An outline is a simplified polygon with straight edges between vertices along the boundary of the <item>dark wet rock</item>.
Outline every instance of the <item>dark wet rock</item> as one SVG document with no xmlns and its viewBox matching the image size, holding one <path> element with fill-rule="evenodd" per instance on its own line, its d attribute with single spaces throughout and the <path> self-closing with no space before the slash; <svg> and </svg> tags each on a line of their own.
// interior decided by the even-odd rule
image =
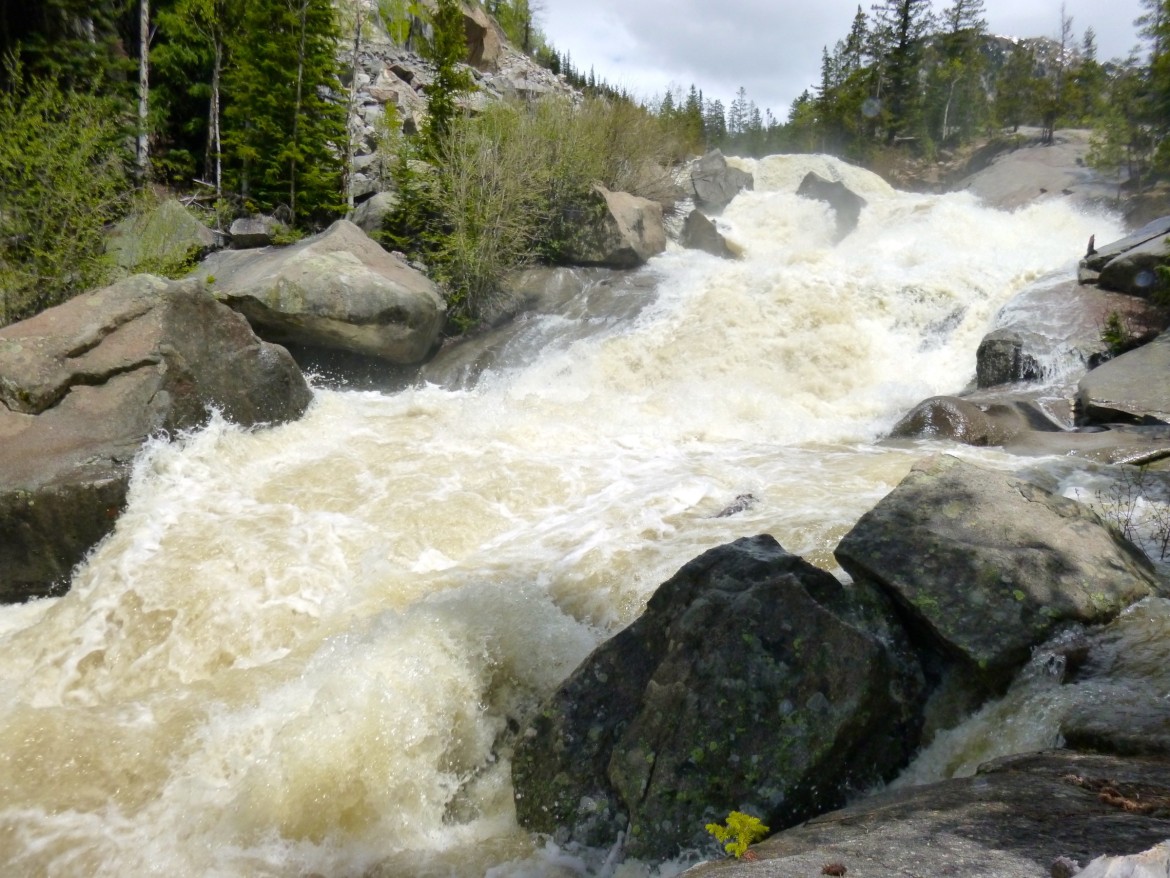
<svg viewBox="0 0 1170 878">
<path fill-rule="evenodd" d="M 728 165 L 720 150 L 713 150 L 705 155 L 691 167 L 691 182 L 695 197 L 695 202 L 701 209 L 711 212 L 718 212 L 724 209 L 739 192 L 753 189 L 754 181 L 751 174 Z"/>
<path fill-rule="evenodd" d="M 1167 670 L 1170 666 L 1170 643 L 1164 635 L 1170 620 L 1170 601 L 1156 597 L 1143 601 L 1104 627 L 1086 632 L 1074 643 L 1081 659 L 1067 672 L 1061 700 L 1065 712 L 1060 721 L 1060 731 L 1069 747 L 1132 756 L 1158 756 L 1170 758 L 1170 711 L 1166 704 Z M 1145 481 L 1141 494 L 1160 487 L 1160 497 L 1166 498 L 1170 474 L 1134 471 L 1135 476 Z"/>
<path fill-rule="evenodd" d="M 751 848 L 758 860 L 723 860 L 699 865 L 684 873 L 689 878 L 808 878 L 822 874 L 825 863 L 841 863 L 849 876 L 860 878 L 906 878 L 910 876 L 950 876 L 954 878 L 1035 878 L 1049 874 L 1057 858 L 1083 863 L 1104 855 L 1143 851 L 1170 837 L 1170 814 L 1163 808 L 1126 810 L 1124 798 L 1138 796 L 1154 802 L 1170 802 L 1170 764 L 1160 760 L 1126 760 L 1108 756 L 1052 751 L 997 760 L 982 767 L 976 776 L 882 793 L 773 836 Z M 1112 785 L 1122 797 L 1101 796 L 1104 786 Z"/>
<path fill-rule="evenodd" d="M 158 432 L 173 433 L 202 425 L 213 407 L 229 419 L 245 426 L 299 418 L 311 400 L 311 392 L 286 350 L 260 341 L 242 317 L 214 300 L 198 282 L 170 282 L 147 275 L 136 275 L 0 330 L 0 601 L 13 602 L 64 590 L 73 567 L 113 526 L 124 504 L 131 461 L 146 438 Z"/>
<path fill-rule="evenodd" d="M 438 287 L 420 272 L 385 251 L 354 224 L 340 219 L 323 232 L 288 247 L 245 251 L 222 251 L 203 261 L 196 274 L 218 298 L 245 316 L 260 335 L 270 341 L 343 351 L 399 364 L 420 363 L 434 348 L 446 313 Z"/>
<path fill-rule="evenodd" d="M 697 210 L 693 210 L 686 218 L 680 238 L 680 244 L 689 249 L 697 249 L 724 258 L 735 258 L 736 254 L 730 249 L 725 239 L 713 222 Z"/>
<path fill-rule="evenodd" d="M 1038 380 L 1042 375 L 1042 370 L 1036 358 L 1024 350 L 1029 341 L 1034 343 L 1040 338 L 1036 334 L 1016 329 L 997 329 L 984 337 L 978 348 L 976 372 L 978 388 L 985 388 L 1003 384 Z"/>
<path fill-rule="evenodd" d="M 836 218 L 836 242 L 841 240 L 856 229 L 862 208 L 866 205 L 865 199 L 851 190 L 841 180 L 830 181 L 813 172 L 808 172 L 795 192 L 799 196 L 827 203 L 833 210 Z"/>
<path fill-rule="evenodd" d="M 756 505 L 757 499 L 752 493 L 738 495 L 733 502 L 720 511 L 715 517 L 720 518 L 730 517 L 746 511 Z"/>
<path fill-rule="evenodd" d="M 900 606 L 917 644 L 941 657 L 943 674 L 953 664 L 967 679 L 991 691 L 1002 690 L 1036 647 L 1060 626 L 1072 622 L 1091 624 L 1108 621 L 1124 608 L 1157 590 L 1159 583 L 1146 557 L 1086 506 L 1043 489 L 1013 474 L 987 470 L 942 454 L 920 464 L 843 538 L 834 555 L 854 580 L 877 584 Z"/>
<path fill-rule="evenodd" d="M 894 426 L 890 434 L 890 438 L 918 438 L 954 441 L 975 446 L 1003 446 L 1020 433 L 1027 430 L 1056 431 L 1060 428 L 1043 412 L 1030 403 L 1021 401 L 1015 402 L 980 404 L 961 398 L 946 396 L 936 396 L 923 401 Z"/>
<path fill-rule="evenodd" d="M 896 771 L 916 744 L 922 682 L 918 666 L 880 593 L 867 588 L 843 586 L 836 578 L 784 551 L 770 536 L 758 536 L 713 549 L 688 564 L 655 592 L 641 618 L 595 651 L 545 704 L 515 748 L 513 775 L 518 820 L 527 828 L 594 845 L 611 845 L 629 825 L 625 849 L 630 856 L 662 858 L 710 841 L 703 824 L 721 820 L 733 809 L 750 811 L 774 828 L 791 825 L 841 803 L 846 795 Z"/>
<path fill-rule="evenodd" d="M 595 186 L 588 207 L 578 216 L 567 218 L 567 235 L 560 256 L 565 263 L 584 266 L 601 266 L 613 268 L 634 268 L 666 249 L 666 237 L 662 219 L 662 208 L 659 203 L 623 192 L 612 192 L 600 186 Z"/>
<path fill-rule="evenodd" d="M 1170 423 L 1170 381 L 1166 380 L 1170 373 L 1170 332 L 1165 332 L 1149 343 L 1109 361 L 1089 372 L 1079 381 L 1078 396 L 1085 418 L 1091 423 Z"/>
</svg>

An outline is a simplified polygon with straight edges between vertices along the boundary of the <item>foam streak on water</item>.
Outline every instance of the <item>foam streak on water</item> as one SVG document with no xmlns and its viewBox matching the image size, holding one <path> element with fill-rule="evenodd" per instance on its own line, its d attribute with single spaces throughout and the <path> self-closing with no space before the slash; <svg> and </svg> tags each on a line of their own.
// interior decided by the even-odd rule
<svg viewBox="0 0 1170 878">
<path fill-rule="evenodd" d="M 961 389 L 973 374 L 975 349 L 997 308 L 1028 280 L 1068 264 L 1091 232 L 1107 239 L 1107 223 L 1054 202 L 1009 215 L 982 209 L 968 196 L 926 197 L 894 193 L 875 178 L 833 163 L 870 200 L 857 231 L 834 249 L 828 208 L 791 194 L 811 159 L 772 158 L 755 165 L 759 188 L 733 201 L 720 223 L 746 256 L 736 263 L 674 248 L 652 263 L 658 297 L 631 322 L 489 373 L 470 391 L 417 388 L 394 396 L 320 391 L 305 420 L 251 433 L 216 420 L 197 435 L 151 445 L 137 461 L 128 510 L 62 599 L 0 613 L 0 860 L 10 875 L 543 875 L 606 871 L 598 858 L 557 851 L 515 826 L 506 747 L 510 730 L 607 634 L 634 619 L 655 587 L 695 554 L 740 536 L 769 531 L 788 548 L 832 570 L 831 550 L 848 527 L 904 475 L 919 453 L 877 448 L 870 443 L 920 397 Z M 739 516 L 715 517 L 735 497 L 750 492 L 758 502 Z"/>
</svg>

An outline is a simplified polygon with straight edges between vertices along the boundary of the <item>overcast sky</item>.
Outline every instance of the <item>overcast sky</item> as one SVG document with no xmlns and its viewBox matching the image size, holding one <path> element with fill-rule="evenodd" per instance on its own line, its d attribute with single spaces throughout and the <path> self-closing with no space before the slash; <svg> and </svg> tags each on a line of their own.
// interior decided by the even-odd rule
<svg viewBox="0 0 1170 878">
<path fill-rule="evenodd" d="M 686 91 L 693 82 L 708 99 L 719 98 L 727 104 L 741 85 L 761 109 L 768 108 L 783 122 L 794 98 L 819 80 L 821 52 L 847 35 L 859 3 L 855 0 L 615 0 L 538 0 L 538 21 L 557 50 L 570 53 L 575 66 L 587 73 L 591 65 L 601 77 L 643 99 L 662 94 L 671 83 Z M 1097 34 L 1100 60 L 1125 56 L 1138 41 L 1133 22 L 1141 12 L 1141 0 L 1064 0 L 1078 42 L 1089 25 Z M 1059 36 L 1061 0 L 985 0 L 986 15 L 991 33 L 1017 37 Z M 933 0 L 937 12 L 949 4 L 949 0 Z M 873 0 L 861 2 L 868 15 Z"/>
</svg>

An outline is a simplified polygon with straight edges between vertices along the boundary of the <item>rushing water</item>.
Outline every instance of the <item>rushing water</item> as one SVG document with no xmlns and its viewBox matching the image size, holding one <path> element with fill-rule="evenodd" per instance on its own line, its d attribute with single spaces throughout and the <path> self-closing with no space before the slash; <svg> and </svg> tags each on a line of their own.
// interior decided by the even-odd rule
<svg viewBox="0 0 1170 878">
<path fill-rule="evenodd" d="M 195 435 L 152 442 L 136 460 L 129 507 L 114 532 L 77 572 L 68 596 L 0 612 L 0 861 L 5 875 L 472 876 L 643 875 L 652 866 L 601 864 L 606 852 L 565 852 L 517 828 L 512 810 L 508 734 L 600 640 L 634 619 L 655 587 L 688 560 L 716 544 L 763 531 L 828 570 L 838 538 L 930 449 L 883 448 L 872 443 L 908 408 L 927 395 L 961 390 L 973 376 L 975 348 L 999 307 L 1027 283 L 1053 270 L 1068 270 L 1091 233 L 1106 241 L 1121 233 L 1116 221 L 1051 201 L 1008 214 L 982 208 L 969 195 L 921 196 L 896 193 L 875 177 L 825 159 L 772 157 L 755 165 L 756 191 L 735 199 L 720 224 L 745 255 L 736 263 L 674 248 L 654 260 L 616 306 L 623 320 L 586 307 L 540 318 L 539 349 L 508 357 L 457 390 L 428 385 L 391 395 L 320 390 L 302 422 L 249 432 L 217 420 Z M 857 231 L 835 248 L 828 208 L 791 194 L 809 167 L 842 176 L 869 201 Z M 757 502 L 738 516 L 716 517 L 737 496 L 751 493 Z"/>
</svg>

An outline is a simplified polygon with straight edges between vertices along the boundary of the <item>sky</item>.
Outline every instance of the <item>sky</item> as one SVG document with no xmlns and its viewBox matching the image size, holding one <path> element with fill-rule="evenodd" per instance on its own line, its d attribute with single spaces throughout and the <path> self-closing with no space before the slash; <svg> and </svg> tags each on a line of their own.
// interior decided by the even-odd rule
<svg viewBox="0 0 1170 878">
<path fill-rule="evenodd" d="M 819 78 L 822 49 L 847 36 L 859 0 L 613 0 L 534 0 L 538 23 L 559 52 L 569 51 L 574 66 L 587 74 L 592 65 L 598 76 L 644 100 L 662 95 L 670 85 L 687 91 L 693 82 L 708 100 L 718 98 L 727 105 L 741 86 L 761 109 L 770 108 L 778 120 L 784 121 L 792 101 L 806 88 L 812 89 Z M 1092 26 L 1097 35 L 1099 61 L 1124 56 L 1139 42 L 1133 22 L 1142 12 L 1142 0 L 1063 0 L 1078 43 L 1087 27 Z M 1017 37 L 1060 37 L 1061 0 L 985 0 L 984 7 L 990 33 Z M 950 0 L 934 0 L 935 11 L 941 11 Z M 868 15 L 873 0 L 861 2 Z"/>
</svg>

